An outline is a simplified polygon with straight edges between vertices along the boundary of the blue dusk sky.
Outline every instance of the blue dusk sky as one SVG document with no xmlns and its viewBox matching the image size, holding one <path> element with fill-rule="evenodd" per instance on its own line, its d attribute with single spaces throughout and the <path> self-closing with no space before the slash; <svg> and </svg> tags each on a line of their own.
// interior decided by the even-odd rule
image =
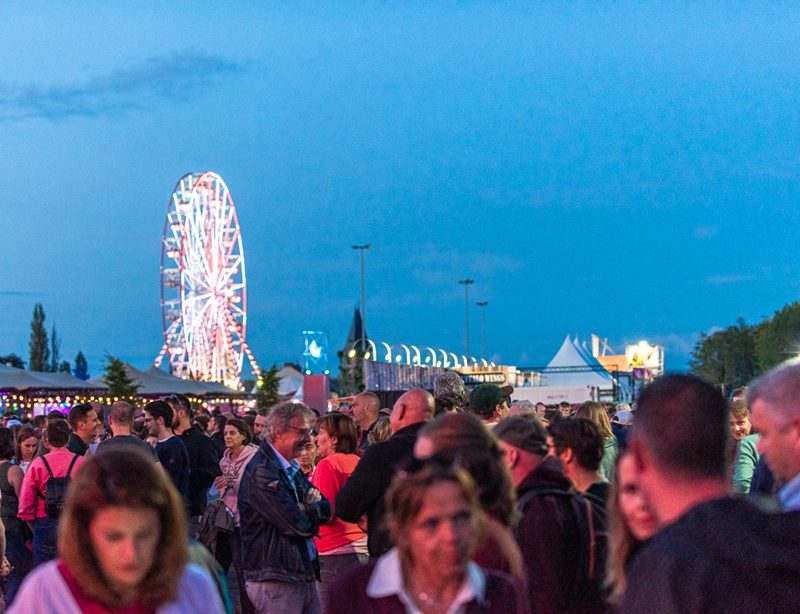
<svg viewBox="0 0 800 614">
<path fill-rule="evenodd" d="M 0 243 L 0 354 L 15 352 L 27 359 L 31 312 L 39 301 L 62 336 L 62 357 L 70 361 L 82 349 L 95 376 L 106 351 L 146 368 L 162 345 L 159 268 L 165 213 L 174 184 L 187 171 L 214 170 L 225 179 L 236 203 L 244 242 L 248 288 L 248 342 L 262 365 L 301 360 L 303 329 L 328 330 L 332 352 L 343 345 L 360 294 L 357 243 L 373 244 L 366 257 L 367 330 L 374 339 L 443 347 L 461 353 L 464 347 L 464 291 L 457 281 L 469 276 L 471 353 L 479 354 L 480 320 L 475 301 L 486 301 L 487 350 L 493 360 L 521 366 L 545 365 L 567 334 L 599 334 L 618 350 L 643 338 L 666 346 L 668 368 L 684 369 L 698 334 L 732 324 L 738 316 L 753 324 L 799 297 L 800 265 L 794 248 L 800 225 L 800 7 L 797 3 L 641 2 L 322 2 L 156 2 L 5 2 L 0 5 Z"/>
</svg>

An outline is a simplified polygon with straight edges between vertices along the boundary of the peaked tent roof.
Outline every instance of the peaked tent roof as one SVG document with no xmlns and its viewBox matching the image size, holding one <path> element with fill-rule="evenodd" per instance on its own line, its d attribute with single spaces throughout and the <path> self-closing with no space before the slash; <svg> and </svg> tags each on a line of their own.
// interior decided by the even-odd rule
<svg viewBox="0 0 800 614">
<path fill-rule="evenodd" d="M 591 386 L 603 388 L 609 388 L 614 384 L 611 376 L 594 357 L 589 354 L 567 335 L 562 345 L 543 372 L 546 377 L 548 386 L 555 387 L 570 387 Z M 576 368 L 576 371 L 560 370 L 570 368 Z"/>
<path fill-rule="evenodd" d="M 231 389 L 218 382 L 204 382 L 179 378 L 162 371 L 153 365 L 145 371 L 137 369 L 128 363 L 123 363 L 129 378 L 139 385 L 137 392 L 142 395 L 163 395 L 176 393 L 188 395 L 195 395 L 199 396 L 211 394 L 239 394 L 239 392 Z M 100 378 L 95 378 L 94 382 L 105 382 Z"/>
<path fill-rule="evenodd" d="M 7 389 L 24 390 L 29 389 L 52 390 L 107 390 L 105 382 L 99 383 L 81 380 L 66 372 L 33 372 L 0 364 L 0 389 Z"/>
</svg>

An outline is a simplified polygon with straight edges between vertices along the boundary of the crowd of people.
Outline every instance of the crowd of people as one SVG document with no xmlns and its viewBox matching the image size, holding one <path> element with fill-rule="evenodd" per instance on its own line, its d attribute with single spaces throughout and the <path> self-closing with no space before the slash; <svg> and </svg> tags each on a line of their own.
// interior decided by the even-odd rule
<svg viewBox="0 0 800 614">
<path fill-rule="evenodd" d="M 240 415 L 197 408 L 182 394 L 151 401 L 139 408 L 123 400 L 107 408 L 93 402 L 74 405 L 66 415 L 57 410 L 24 424 L 13 418 L 0 427 L 0 517 L 4 600 L 9 612 L 236 612 L 284 613 L 405 612 L 426 614 L 480 612 L 793 612 L 800 597 L 800 365 L 788 365 L 768 373 L 727 399 L 713 386 L 691 375 L 665 375 L 646 387 L 634 405 L 591 402 L 550 406 L 514 399 L 513 388 L 480 383 L 469 392 L 454 371 L 438 375 L 433 392 L 411 388 L 383 410 L 377 393 L 362 391 L 347 405 L 323 415 L 301 403 L 289 401 Z"/>
</svg>

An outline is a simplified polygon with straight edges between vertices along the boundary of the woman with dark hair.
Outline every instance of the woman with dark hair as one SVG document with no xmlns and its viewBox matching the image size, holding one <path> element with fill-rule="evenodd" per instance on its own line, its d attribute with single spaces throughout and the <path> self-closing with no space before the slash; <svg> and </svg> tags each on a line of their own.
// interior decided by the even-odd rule
<svg viewBox="0 0 800 614">
<path fill-rule="evenodd" d="M 13 463 L 13 458 L 15 451 L 15 444 L 12 430 L 8 428 L 0 428 L 0 517 L 5 528 L 5 541 L 6 545 L 5 556 L 11 567 L 7 580 L 5 600 L 6 608 L 10 605 L 24 577 L 31 569 L 33 564 L 32 553 L 25 545 L 32 537 L 29 527 L 17 517 L 18 509 L 18 499 L 24 476 L 20 467 Z"/>
<path fill-rule="evenodd" d="M 600 468 L 600 475 L 611 483 L 614 479 L 614 471 L 616 460 L 619 450 L 617 440 L 613 433 L 607 412 L 602 404 L 598 402 L 587 401 L 578 408 L 574 413 L 574 417 L 583 418 L 587 419 L 594 423 L 600 431 L 604 439 L 604 450 L 603 457 Z"/>
<path fill-rule="evenodd" d="M 525 591 L 519 581 L 501 572 L 481 569 L 472 559 L 484 522 L 484 515 L 479 503 L 474 481 L 465 470 L 430 459 L 407 471 L 401 471 L 396 474 L 386 495 L 387 513 L 386 520 L 396 547 L 369 565 L 351 569 L 344 573 L 329 597 L 326 610 L 328 614 L 348 614 L 352 612 L 372 612 L 385 613 L 418 612 L 425 614 L 453 612 L 521 614 L 529 612 Z"/>
<path fill-rule="evenodd" d="M 317 420 L 315 429 L 317 446 L 320 459 L 310 480 L 330 502 L 334 506 L 336 495 L 349 478 L 359 461 L 358 450 L 358 429 L 353 419 L 343 413 L 331 412 Z M 328 524 L 319 527 L 319 536 L 314 539 L 319 555 L 321 581 L 319 585 L 320 600 L 323 604 L 339 573 L 347 567 L 367 562 L 367 537 L 365 532 L 355 524 L 346 522 L 335 516 L 335 506 L 333 510 L 334 515 Z"/>
<path fill-rule="evenodd" d="M 607 567 L 607 581 L 610 591 L 609 601 L 614 605 L 621 600 L 626 588 L 626 571 L 633 557 L 643 542 L 650 538 L 656 531 L 655 519 L 650 510 L 639 487 L 634 461 L 630 454 L 622 453 L 617 460 L 615 480 L 611 487 L 608 506 L 609 538 L 609 557 Z"/>
<path fill-rule="evenodd" d="M 70 485 L 65 507 L 60 520 L 58 539 L 58 559 L 39 566 L 24 581 L 10 612 L 24 614 L 31 612 L 75 613 L 123 610 L 130 613 L 182 614 L 187 613 L 221 614 L 224 610 L 212 578 L 201 567 L 187 563 L 187 530 L 183 502 L 164 471 L 142 452 L 132 449 L 110 449 L 102 455 L 89 457 Z"/>
<path fill-rule="evenodd" d="M 35 456 L 38 448 L 40 436 L 39 431 L 31 426 L 25 425 L 19 429 L 15 439 L 16 441 L 14 456 L 14 463 L 21 469 L 24 474 Z"/>
<path fill-rule="evenodd" d="M 484 534 L 477 547 L 475 561 L 483 567 L 510 573 L 524 582 L 526 578 L 522 557 L 511 530 L 516 518 L 514 489 L 508 469 L 503 461 L 499 443 L 491 431 L 474 414 L 458 412 L 443 414 L 420 430 L 414 450 L 415 457 L 422 459 L 435 456 L 457 464 L 467 471 L 478 486 L 478 495 L 481 506 L 486 515 Z"/>
<path fill-rule="evenodd" d="M 232 533 L 218 532 L 214 555 L 226 573 L 232 562 L 236 572 L 240 601 L 244 614 L 255 611 L 246 591 L 244 575 L 242 564 L 242 547 L 238 506 L 238 493 L 244 468 L 259 449 L 251 443 L 252 435 L 248 425 L 241 418 L 230 418 L 225 423 L 223 433 L 226 448 L 220 461 L 221 476 L 215 479 L 214 484 L 220 492 L 222 501 L 233 514 L 234 528 Z"/>
</svg>

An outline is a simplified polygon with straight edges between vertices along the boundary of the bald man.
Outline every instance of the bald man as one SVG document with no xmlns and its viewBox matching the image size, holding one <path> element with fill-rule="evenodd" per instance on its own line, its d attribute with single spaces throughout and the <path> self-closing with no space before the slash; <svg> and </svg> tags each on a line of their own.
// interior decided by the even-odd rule
<svg viewBox="0 0 800 614">
<path fill-rule="evenodd" d="M 361 439 L 359 446 L 363 451 L 369 446 L 368 435 L 376 425 L 380 412 L 380 399 L 374 392 L 366 391 L 355 395 L 351 406 L 352 416 L 360 430 L 361 434 Z"/>
<path fill-rule="evenodd" d="M 419 430 L 434 417 L 434 397 L 424 389 L 412 389 L 401 395 L 395 403 L 390 418 L 392 436 L 386 441 L 377 443 L 369 447 L 349 479 L 336 496 L 335 514 L 347 522 L 358 522 L 366 514 L 369 552 L 371 557 L 380 556 L 392 547 L 391 539 L 383 524 L 385 513 L 384 495 L 389 486 L 398 466 L 411 457 Z"/>
</svg>

